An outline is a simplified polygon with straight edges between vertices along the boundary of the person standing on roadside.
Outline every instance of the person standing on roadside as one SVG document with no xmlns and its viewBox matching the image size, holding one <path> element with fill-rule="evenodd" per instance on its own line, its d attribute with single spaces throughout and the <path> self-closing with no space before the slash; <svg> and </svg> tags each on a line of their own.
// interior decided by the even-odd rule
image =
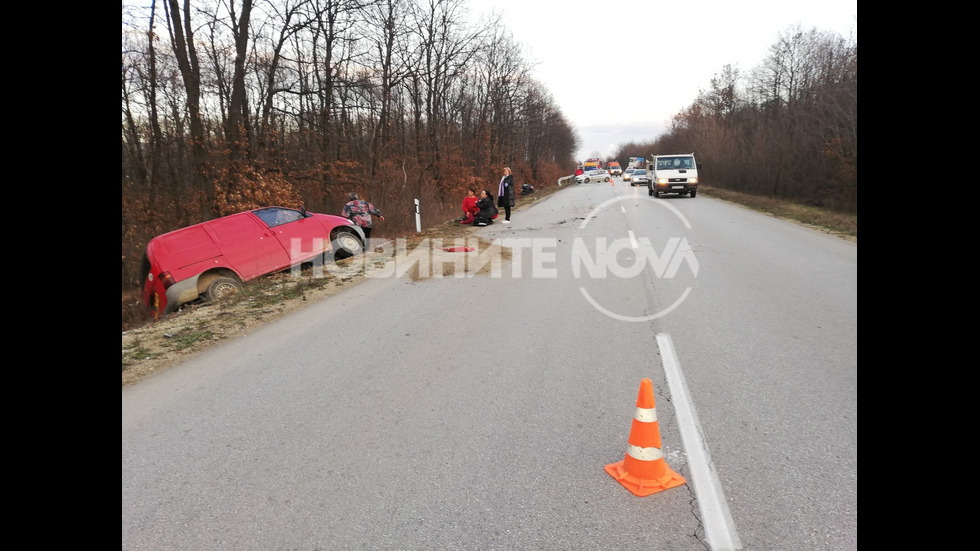
<svg viewBox="0 0 980 551">
<path fill-rule="evenodd" d="M 351 192 L 349 195 L 349 202 L 344 205 L 342 215 L 350 220 L 362 228 L 366 240 L 365 249 L 373 228 L 373 222 L 372 215 L 378 216 L 379 220 L 384 221 L 383 217 L 380 210 L 372 204 L 366 201 L 359 199 L 357 193 Z"/>
<path fill-rule="evenodd" d="M 511 209 L 515 204 L 515 198 L 514 179 L 508 166 L 503 169 L 503 176 L 500 181 L 497 200 L 498 206 L 505 208 L 505 218 L 503 221 L 504 224 L 510 224 Z"/>
</svg>

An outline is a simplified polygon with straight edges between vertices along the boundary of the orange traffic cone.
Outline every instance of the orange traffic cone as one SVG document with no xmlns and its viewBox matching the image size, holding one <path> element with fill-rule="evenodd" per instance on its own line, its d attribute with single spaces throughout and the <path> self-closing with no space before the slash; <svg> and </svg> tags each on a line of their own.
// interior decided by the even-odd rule
<svg viewBox="0 0 980 551">
<path fill-rule="evenodd" d="M 668 467 L 663 458 L 662 447 L 656 412 L 652 381 L 645 377 L 641 382 L 635 413 L 630 432 L 627 451 L 624 460 L 604 466 L 605 471 L 635 495 L 642 497 L 683 484 L 687 481 Z"/>
</svg>

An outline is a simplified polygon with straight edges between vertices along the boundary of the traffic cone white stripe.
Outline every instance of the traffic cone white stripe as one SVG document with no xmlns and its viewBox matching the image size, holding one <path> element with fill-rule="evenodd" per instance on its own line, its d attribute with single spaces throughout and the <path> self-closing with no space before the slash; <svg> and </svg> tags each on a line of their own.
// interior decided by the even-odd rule
<svg viewBox="0 0 980 551">
<path fill-rule="evenodd" d="M 637 421 L 644 422 L 657 422 L 658 420 L 656 410 L 656 408 L 645 408 L 637 407 L 634 417 Z"/>
<path fill-rule="evenodd" d="M 643 448 L 629 444 L 627 448 L 627 454 L 635 459 L 642 461 L 654 461 L 664 457 L 661 449 L 653 447 Z"/>
</svg>

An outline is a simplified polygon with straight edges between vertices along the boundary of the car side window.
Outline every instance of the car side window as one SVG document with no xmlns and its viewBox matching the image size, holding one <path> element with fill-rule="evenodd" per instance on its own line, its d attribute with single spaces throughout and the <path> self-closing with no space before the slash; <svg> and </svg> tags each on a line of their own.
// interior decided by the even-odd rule
<svg viewBox="0 0 980 551">
<path fill-rule="evenodd" d="M 270 227 L 274 227 L 283 224 L 295 221 L 303 218 L 302 214 L 298 211 L 290 209 L 270 207 L 270 208 L 259 209 L 254 213 Z"/>
</svg>

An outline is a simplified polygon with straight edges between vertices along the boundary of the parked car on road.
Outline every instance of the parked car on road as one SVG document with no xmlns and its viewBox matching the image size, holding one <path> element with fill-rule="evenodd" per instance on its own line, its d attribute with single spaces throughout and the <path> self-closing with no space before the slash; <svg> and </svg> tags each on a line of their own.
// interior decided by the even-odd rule
<svg viewBox="0 0 980 551">
<path fill-rule="evenodd" d="M 622 173 L 622 178 L 624 182 L 629 182 L 631 181 L 632 173 L 637 169 L 633 168 L 628 168 Z"/>
<path fill-rule="evenodd" d="M 214 300 L 243 289 L 243 283 L 263 275 L 274 273 L 321 257 L 326 262 L 363 253 L 365 238 L 362 229 L 345 217 L 307 212 L 304 208 L 299 209 L 271 206 L 238 213 L 179 229 L 157 236 L 148 242 L 142 259 L 141 272 L 144 305 L 156 316 L 174 311 L 181 305 L 199 299 Z"/>
<path fill-rule="evenodd" d="M 648 185 L 650 181 L 650 177 L 646 169 L 635 169 L 631 175 L 630 186 Z"/>
<path fill-rule="evenodd" d="M 599 181 L 610 182 L 611 177 L 608 171 L 604 169 L 597 169 L 595 170 L 587 171 L 582 174 L 575 177 L 576 183 L 580 183 L 601 182 Z"/>
</svg>

